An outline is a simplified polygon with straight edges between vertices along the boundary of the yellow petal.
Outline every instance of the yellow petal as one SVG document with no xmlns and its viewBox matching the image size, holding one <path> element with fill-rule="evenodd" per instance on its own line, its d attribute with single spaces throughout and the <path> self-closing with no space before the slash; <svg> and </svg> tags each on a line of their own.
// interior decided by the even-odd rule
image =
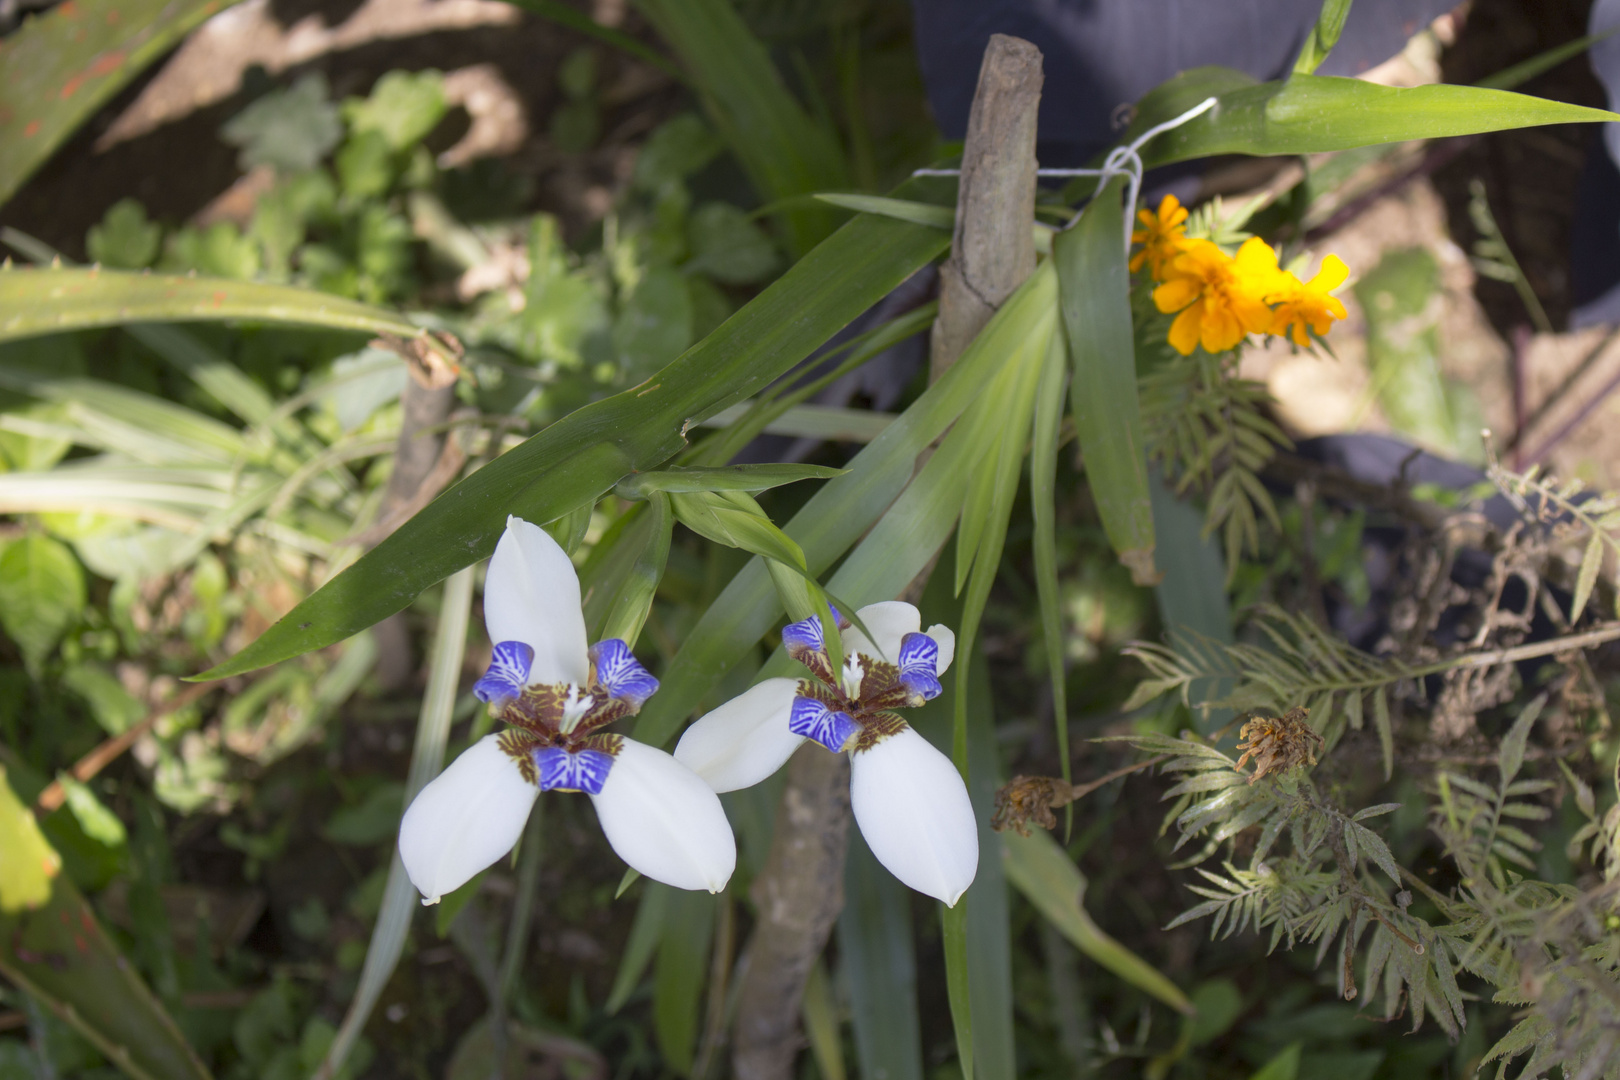
<svg viewBox="0 0 1620 1080">
<path fill-rule="evenodd" d="M 1329 254 L 1324 258 L 1320 270 L 1309 282 L 1309 286 L 1314 290 L 1325 293 L 1337 288 L 1348 278 L 1348 266 L 1336 254 Z"/>
<path fill-rule="evenodd" d="M 1168 337 L 1168 343 L 1182 355 L 1189 355 L 1199 342 L 1201 315 L 1203 304 L 1199 302 L 1183 311 L 1172 324 Z"/>
<path fill-rule="evenodd" d="M 1156 288 L 1153 293 L 1154 302 L 1160 312 L 1167 313 L 1178 311 L 1197 300 L 1202 290 L 1202 283 L 1196 278 L 1182 276 L 1172 278 Z"/>
</svg>

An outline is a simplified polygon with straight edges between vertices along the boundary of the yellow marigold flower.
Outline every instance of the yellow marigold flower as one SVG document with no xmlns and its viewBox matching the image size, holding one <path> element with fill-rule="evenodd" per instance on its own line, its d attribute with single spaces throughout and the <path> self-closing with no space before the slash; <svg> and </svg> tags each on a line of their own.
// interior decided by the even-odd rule
<svg viewBox="0 0 1620 1080">
<path fill-rule="evenodd" d="M 1327 335 L 1333 321 L 1346 319 L 1347 313 L 1342 301 L 1329 294 L 1348 278 L 1348 267 L 1337 255 L 1329 254 L 1325 258 L 1319 271 L 1309 282 L 1303 282 L 1291 274 L 1285 274 L 1285 286 L 1272 298 L 1280 302 L 1274 313 L 1274 322 L 1269 332 L 1277 335 L 1290 337 L 1299 347 L 1309 347 L 1310 340 L 1306 333 L 1307 327 L 1319 337 Z"/>
<path fill-rule="evenodd" d="M 1177 351 L 1186 356 L 1200 343 L 1207 352 L 1216 353 L 1235 348 L 1248 333 L 1267 333 L 1274 324 L 1274 314 L 1265 301 L 1279 286 L 1275 252 L 1258 237 L 1246 241 L 1235 258 L 1227 256 L 1218 246 L 1207 240 L 1188 240 L 1183 251 L 1166 265 L 1164 283 L 1153 291 L 1154 302 L 1162 313 L 1181 312 L 1172 325 L 1167 340 Z"/>
<path fill-rule="evenodd" d="M 1189 212 L 1174 195 L 1166 195 L 1161 201 L 1157 213 L 1148 209 L 1140 210 L 1137 215 L 1144 228 L 1132 232 L 1132 243 L 1142 244 L 1142 250 L 1136 253 L 1129 262 L 1129 270 L 1134 273 L 1140 270 L 1144 263 L 1148 265 L 1150 274 L 1155 281 L 1162 281 L 1164 266 L 1184 250 L 1188 241 L 1185 236 L 1185 225 Z"/>
</svg>

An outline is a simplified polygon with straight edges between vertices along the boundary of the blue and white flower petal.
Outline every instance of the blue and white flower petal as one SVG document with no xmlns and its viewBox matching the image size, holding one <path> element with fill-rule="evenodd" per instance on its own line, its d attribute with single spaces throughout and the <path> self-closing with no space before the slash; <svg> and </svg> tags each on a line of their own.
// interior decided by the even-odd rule
<svg viewBox="0 0 1620 1080">
<path fill-rule="evenodd" d="M 870 639 L 858 629 L 851 628 L 844 631 L 843 638 L 846 653 L 857 652 L 898 665 L 901 646 L 906 635 L 920 631 L 920 614 L 914 605 L 900 601 L 886 601 L 860 608 L 857 614 L 874 636 Z M 954 657 L 955 635 L 948 627 L 936 623 L 925 632 L 940 647 L 935 675 L 944 675 Z"/>
<path fill-rule="evenodd" d="M 850 738 L 858 732 L 859 726 L 853 718 L 844 712 L 834 710 L 818 699 L 807 697 L 797 697 L 792 705 L 788 726 L 792 733 L 814 740 L 830 751 L 841 752 Z"/>
<path fill-rule="evenodd" d="M 597 671 L 597 682 L 613 698 L 628 702 L 638 710 L 659 689 L 659 683 L 636 658 L 627 643 L 620 639 L 606 639 L 589 648 L 589 656 Z"/>
<path fill-rule="evenodd" d="M 473 693 L 481 702 L 498 704 L 520 697 L 526 685 L 534 656 L 533 648 L 521 641 L 500 641 L 495 645 L 489 669 L 474 685 Z"/>
<path fill-rule="evenodd" d="M 725 792 L 753 786 L 775 773 L 805 740 L 790 730 L 789 723 L 799 683 L 795 678 L 769 678 L 702 716 L 685 730 L 674 752 L 675 758 L 693 771 L 717 792 Z"/>
<path fill-rule="evenodd" d="M 489 735 L 474 744 L 420 791 L 406 811 L 400 824 L 399 853 L 411 882 L 423 894 L 425 904 L 434 904 L 509 852 L 517 842 L 539 790 L 523 778 L 517 764 L 500 749 L 497 735 Z"/>
<path fill-rule="evenodd" d="M 782 635 L 783 646 L 791 657 L 800 652 L 822 652 L 826 646 L 823 629 L 819 616 L 811 615 L 805 619 L 788 624 L 783 628 Z"/>
<path fill-rule="evenodd" d="M 937 665 L 940 651 L 937 642 L 928 634 L 913 632 L 903 636 L 898 652 L 898 682 L 913 694 L 929 701 L 943 692 L 937 673 Z"/>
<path fill-rule="evenodd" d="M 615 760 L 612 754 L 589 748 L 573 751 L 558 747 L 541 747 L 532 752 L 540 791 L 562 790 L 567 791 L 580 791 L 595 795 L 600 793 L 609 775 Z"/>
<path fill-rule="evenodd" d="M 716 793 L 690 769 L 665 752 L 627 738 L 623 740 L 600 792 L 591 796 L 608 842 L 628 865 L 650 879 L 678 888 L 718 892 L 724 888 L 735 867 L 736 849 L 731 827 Z"/>
<path fill-rule="evenodd" d="M 589 672 L 579 581 L 572 563 L 557 541 L 538 526 L 509 515 L 506 528 L 489 563 L 484 594 L 485 621 L 492 642 L 520 641 L 533 649 L 529 684 L 586 684 Z"/>
<path fill-rule="evenodd" d="M 975 879 L 979 854 L 977 826 L 965 784 L 952 762 L 909 726 L 869 748 L 852 754 L 851 805 L 855 819 L 871 851 L 883 865 L 903 883 L 953 906 Z"/>
</svg>

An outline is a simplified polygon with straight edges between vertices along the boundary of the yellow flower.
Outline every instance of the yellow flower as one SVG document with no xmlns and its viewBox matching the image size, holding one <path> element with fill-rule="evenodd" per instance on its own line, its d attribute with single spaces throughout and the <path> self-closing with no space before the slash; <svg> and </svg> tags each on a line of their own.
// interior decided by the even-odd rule
<svg viewBox="0 0 1620 1080">
<path fill-rule="evenodd" d="M 1166 265 L 1164 282 L 1152 293 L 1156 305 L 1162 313 L 1181 312 L 1170 328 L 1168 343 L 1184 356 L 1200 344 L 1211 354 L 1234 349 L 1248 333 L 1268 333 L 1274 324 L 1274 315 L 1265 299 L 1281 286 L 1275 252 L 1258 237 L 1246 241 L 1235 258 L 1227 256 L 1218 246 L 1207 240 L 1186 240 L 1184 249 Z"/>
<path fill-rule="evenodd" d="M 1131 241 L 1144 246 L 1129 261 L 1129 271 L 1138 272 L 1144 263 L 1148 265 L 1150 274 L 1155 281 L 1163 281 L 1163 267 L 1184 250 L 1188 242 L 1184 234 L 1188 212 L 1174 195 L 1166 195 L 1161 201 L 1157 213 L 1147 209 L 1140 210 L 1137 215 L 1144 228 L 1132 233 Z"/>
<path fill-rule="evenodd" d="M 1342 302 L 1329 293 L 1344 283 L 1348 275 L 1347 265 L 1337 255 L 1329 254 L 1325 258 L 1319 271 L 1309 282 L 1302 282 L 1291 274 L 1285 274 L 1285 285 L 1272 299 L 1280 301 L 1274 313 L 1274 321 L 1269 333 L 1290 337 L 1299 347 L 1309 347 L 1310 340 L 1306 333 L 1307 327 L 1318 337 L 1327 335 L 1333 321 L 1346 319 L 1347 312 Z"/>
</svg>

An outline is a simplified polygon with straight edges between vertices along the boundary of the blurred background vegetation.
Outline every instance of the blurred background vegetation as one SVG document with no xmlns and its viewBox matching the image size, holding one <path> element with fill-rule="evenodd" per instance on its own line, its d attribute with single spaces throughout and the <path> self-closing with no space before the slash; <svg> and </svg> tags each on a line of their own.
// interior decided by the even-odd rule
<svg viewBox="0 0 1620 1080">
<path fill-rule="evenodd" d="M 951 152 L 929 119 L 903 0 L 736 0 L 734 10 L 761 50 L 706 57 L 671 3 L 450 0 L 251 0 L 213 18 L 101 104 L 0 208 L 0 237 L 13 259 L 296 285 L 399 311 L 464 345 L 452 413 L 438 428 L 457 466 L 476 465 L 586 403 L 642 382 L 714 329 L 849 215 L 808 198 L 814 191 L 881 192 Z M 66 874 L 208 1070 L 224 1078 L 311 1076 L 353 1003 L 380 910 L 443 593 L 432 589 L 378 630 L 263 671 L 193 688 L 178 681 L 229 657 L 374 542 L 403 418 L 411 358 L 354 330 L 190 323 L 89 329 L 0 343 L 0 767 L 21 807 L 31 805 Z M 1563 270 L 1580 159 L 1597 128 L 1572 125 L 1478 136 L 1435 163 L 1436 143 L 1319 157 L 1292 221 L 1356 268 L 1352 318 L 1332 339 L 1336 358 L 1258 347 L 1241 359 L 1265 416 L 1295 439 L 1352 430 L 1392 433 L 1458 462 L 1484 464 L 1481 426 L 1512 432 L 1563 474 L 1614 488 L 1616 425 L 1568 418 L 1601 381 L 1607 330 L 1570 332 Z M 485 1077 L 502 1053 L 507 1077 L 713 1077 L 725 1074 L 726 980 L 750 920 L 747 884 L 765 860 L 777 786 L 728 797 L 739 832 L 739 877 L 721 898 L 636 886 L 617 897 L 621 873 L 580 799 L 548 799 L 518 867 L 499 864 L 457 900 L 420 914 L 339 1076 Z M 1198 902 L 1157 800 L 1178 778 L 1142 774 L 1100 787 L 1055 834 L 1079 870 L 1059 881 L 1105 932 L 1189 994 L 1197 1016 L 1183 1016 L 1075 949 L 1075 936 L 1010 890 L 1010 984 L 1018 1075 L 1359 1079 L 1470 1076 L 1517 1008 L 1470 995 L 1466 1030 L 1412 1025 L 1337 994 L 1335 961 L 1169 921 Z M 871 880 L 881 872 L 853 839 L 846 916 L 807 990 L 805 1079 L 941 1080 L 958 1075 L 935 905 Z M 1219 727 L 1170 699 L 1126 708 L 1144 669 L 1125 646 L 1165 638 L 1163 605 L 1116 561 L 1071 452 L 1059 453 L 1055 522 L 1071 767 L 1083 779 L 1137 760 L 1125 746 L 1086 739 Z M 1169 495 L 1159 565 L 1229 583 L 1217 604 L 1388 612 L 1425 572 L 1384 505 L 1329 504 L 1268 472 L 1278 514 L 1223 554 Z M 1060 773 L 1026 489 L 1020 492 L 982 629 L 983 691 L 1002 775 Z M 1355 730 L 1327 768 L 1346 806 L 1398 802 L 1384 833 L 1401 866 L 1438 866 L 1443 845 L 1427 817 L 1438 768 L 1491 767 L 1515 698 L 1477 694 L 1465 736 L 1442 741 L 1424 712 L 1396 707 L 1393 744 L 1411 765 L 1387 781 L 1377 732 Z M 1613 645 L 1594 653 L 1526 769 L 1561 784 L 1526 873 L 1563 887 L 1591 882 L 1594 864 L 1569 842 L 1612 803 L 1616 741 L 1606 706 L 1620 663 Z M 1393 83 L 1474 82 L 1584 34 L 1583 3 L 1482 0 L 1417 36 L 1384 76 Z M 747 456 L 841 466 L 926 386 L 925 371 L 894 350 L 771 420 Z M 0 1078 L 119 1076 L 117 1057 L 25 987 L 0 979 Z M 658 672 L 747 557 L 678 530 L 639 651 Z M 763 58 L 800 127 L 765 138 L 727 93 Z M 457 668 L 450 755 L 489 729 L 469 690 L 490 650 L 474 629 Z M 1541 97 L 1601 106 L 1602 92 L 1578 56 L 1521 87 Z M 1277 178 L 1215 172 L 1204 181 L 1216 229 Z M 623 523 L 629 504 L 610 498 L 571 526 L 579 563 Z M 870 1000 L 859 973 L 897 964 L 915 1004 Z M 17 21 L 0 47 L 75 18 L 66 2 Z M 1408 494 L 1428 506 L 1467 506 L 1481 491 L 1435 483 Z M 774 520 L 786 521 L 810 494 L 792 485 L 760 496 Z M 1593 811 L 1553 761 L 1561 760 L 1598 790 Z"/>
</svg>

